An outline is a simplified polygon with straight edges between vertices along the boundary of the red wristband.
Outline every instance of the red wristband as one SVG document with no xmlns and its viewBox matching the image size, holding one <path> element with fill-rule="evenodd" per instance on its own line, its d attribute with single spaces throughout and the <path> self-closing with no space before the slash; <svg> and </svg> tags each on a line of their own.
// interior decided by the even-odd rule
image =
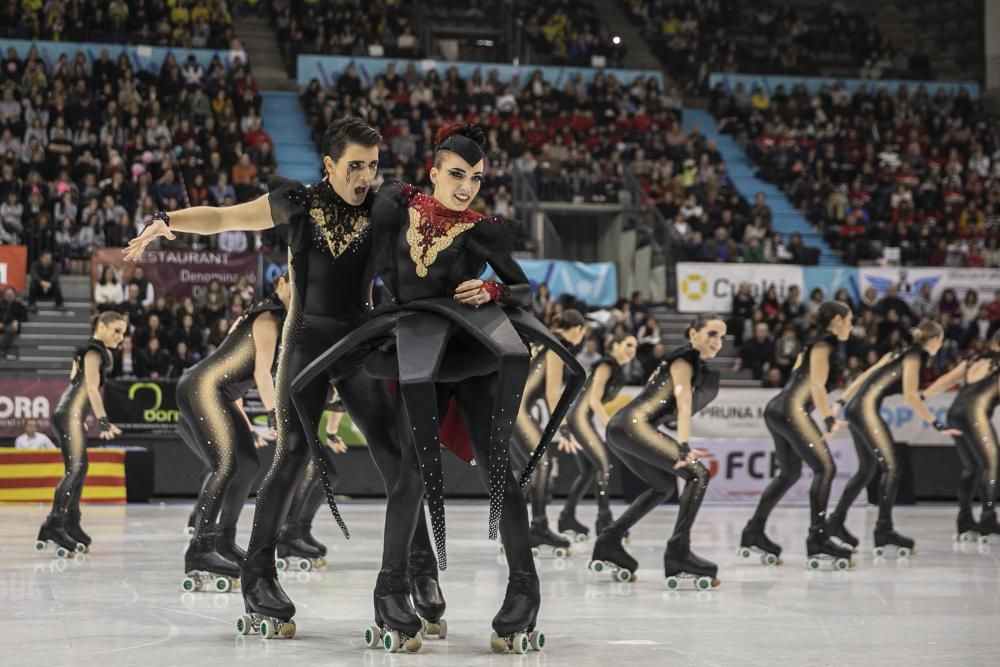
<svg viewBox="0 0 1000 667">
<path fill-rule="evenodd" d="M 506 300 L 510 296 L 510 291 L 509 287 L 502 283 L 492 280 L 488 280 L 483 282 L 482 288 L 489 294 L 492 301 L 499 302 Z"/>
</svg>

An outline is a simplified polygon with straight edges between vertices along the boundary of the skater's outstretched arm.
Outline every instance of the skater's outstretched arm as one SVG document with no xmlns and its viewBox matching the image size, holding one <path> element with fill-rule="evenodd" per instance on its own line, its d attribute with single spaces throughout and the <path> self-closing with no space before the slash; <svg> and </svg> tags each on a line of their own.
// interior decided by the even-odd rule
<svg viewBox="0 0 1000 667">
<path fill-rule="evenodd" d="M 252 201 L 229 207 L 220 207 L 198 206 L 169 213 L 169 221 L 160 217 L 153 219 L 137 237 L 131 240 L 124 251 L 125 259 L 129 261 L 138 261 L 147 245 L 158 237 L 163 237 L 173 241 L 177 232 L 204 235 L 212 235 L 227 231 L 258 231 L 274 227 L 270 202 L 270 195 L 263 195 Z"/>
<path fill-rule="evenodd" d="M 962 360 L 952 369 L 937 379 L 922 392 L 924 400 L 942 393 L 950 389 L 960 382 L 965 375 L 968 365 L 967 360 Z"/>
<path fill-rule="evenodd" d="M 121 434 L 121 430 L 116 426 L 109 423 L 100 389 L 102 355 L 97 350 L 89 350 L 84 357 L 84 370 L 87 395 L 94 415 L 101 425 L 100 439 L 110 440 Z"/>
<path fill-rule="evenodd" d="M 902 369 L 902 380 L 904 400 L 925 422 L 932 425 L 939 431 L 946 435 L 961 435 L 961 431 L 947 428 L 935 419 L 934 415 L 919 396 L 919 381 L 922 359 L 919 355 L 910 355 L 904 359 Z"/>
</svg>

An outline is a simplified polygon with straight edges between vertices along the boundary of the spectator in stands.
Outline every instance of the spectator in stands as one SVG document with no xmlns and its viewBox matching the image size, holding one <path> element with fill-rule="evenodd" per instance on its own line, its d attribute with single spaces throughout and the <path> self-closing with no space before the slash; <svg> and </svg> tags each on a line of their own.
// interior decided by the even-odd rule
<svg viewBox="0 0 1000 667">
<path fill-rule="evenodd" d="M 927 318 L 934 319 L 938 316 L 938 307 L 933 298 L 933 289 L 932 285 L 926 283 L 921 286 L 920 295 L 909 304 L 911 312 L 917 321 Z"/>
<path fill-rule="evenodd" d="M 217 321 L 224 316 L 228 301 L 228 297 L 225 290 L 217 279 L 213 279 L 209 283 L 201 297 L 200 309 L 205 327 L 212 329 Z"/>
<path fill-rule="evenodd" d="M 20 202 L 18 191 L 12 187 L 7 193 L 4 201 L 0 206 L 0 245 L 7 244 L 16 245 L 20 242 L 23 231 L 22 217 L 25 208 Z"/>
<path fill-rule="evenodd" d="M 765 388 L 780 388 L 784 386 L 785 378 L 780 368 L 776 367 L 772 367 L 767 370 L 766 375 L 762 381 L 761 386 Z"/>
<path fill-rule="evenodd" d="M 802 349 L 802 344 L 795 329 L 791 327 L 787 327 L 783 330 L 781 338 L 777 342 L 775 346 L 775 351 L 774 366 L 771 370 L 779 370 L 781 381 L 777 386 L 782 386 L 787 379 L 796 360 L 799 353 Z"/>
<path fill-rule="evenodd" d="M 140 298 L 139 285 L 131 282 L 127 287 L 127 297 L 117 308 L 118 311 L 128 316 L 131 327 L 135 328 L 143 325 L 146 319 L 146 309 Z"/>
<path fill-rule="evenodd" d="M 817 287 L 811 291 L 809 299 L 805 304 L 808 317 L 812 317 L 818 311 L 825 299 L 825 294 L 822 288 Z M 846 295 L 846 290 L 839 290 L 834 300 L 841 300 L 840 297 Z M 851 305 L 849 296 L 844 303 Z"/>
<path fill-rule="evenodd" d="M 806 305 L 802 303 L 801 296 L 801 288 L 797 285 L 789 286 L 785 302 L 782 306 L 782 310 L 785 323 L 795 328 L 795 330 L 800 332 L 804 330 L 809 313 Z"/>
<path fill-rule="evenodd" d="M 584 368 L 588 372 L 595 363 L 602 358 L 602 345 L 599 338 L 595 335 L 590 335 L 583 341 L 583 349 L 576 356 L 576 358 Z"/>
<path fill-rule="evenodd" d="M 747 324 L 752 318 L 756 304 L 753 298 L 750 283 L 744 281 L 740 283 L 737 291 L 733 296 L 730 319 L 727 325 L 729 331 L 734 337 L 736 348 L 742 347 Z"/>
<path fill-rule="evenodd" d="M 964 339 L 961 344 L 962 348 L 968 348 L 978 341 L 980 346 L 984 345 L 991 338 L 993 334 L 1000 326 L 1000 321 L 995 320 L 991 320 L 988 305 L 980 305 L 977 314 L 974 319 L 970 320 Z"/>
<path fill-rule="evenodd" d="M 3 298 L 0 302 L 0 358 L 9 358 L 11 354 L 10 350 L 13 346 L 16 339 L 20 334 L 23 323 L 28 320 L 28 312 L 23 303 L 19 300 L 13 287 L 8 285 L 4 289 Z"/>
<path fill-rule="evenodd" d="M 187 344 L 183 341 L 177 341 L 174 353 L 171 357 L 168 369 L 166 375 L 167 378 L 174 379 L 178 378 L 188 369 L 196 363 L 189 351 Z"/>
<path fill-rule="evenodd" d="M 771 368 L 772 362 L 775 357 L 775 341 L 771 335 L 768 324 L 761 322 L 755 325 L 754 337 L 744 345 L 737 363 L 737 367 L 749 368 L 755 380 L 762 380 L 764 376 Z"/>
<path fill-rule="evenodd" d="M 142 304 L 147 310 L 154 305 L 155 299 L 155 289 L 151 282 L 145 276 L 144 268 L 141 266 L 136 266 L 133 271 L 131 279 L 129 281 L 129 285 L 137 285 Z"/>
<path fill-rule="evenodd" d="M 938 310 L 941 315 L 947 314 L 955 321 L 961 320 L 962 316 L 962 308 L 960 303 L 958 302 L 955 290 L 951 288 L 946 288 L 942 293 L 941 297 L 938 304 Z"/>
<path fill-rule="evenodd" d="M 14 444 L 16 449 L 29 450 L 56 449 L 55 445 L 47 435 L 38 431 L 38 420 L 33 418 L 28 418 L 25 422 L 25 432 L 17 437 Z"/>
<path fill-rule="evenodd" d="M 137 376 L 138 360 L 137 356 L 134 352 L 134 346 L 130 336 L 125 336 L 119 346 L 113 352 L 113 357 L 114 363 L 111 376 L 117 378 L 129 378 Z"/>
<path fill-rule="evenodd" d="M 203 334 L 201 329 L 195 326 L 194 316 L 190 313 L 183 312 L 178 318 L 178 325 L 174 332 L 172 339 L 177 343 L 183 342 L 185 345 L 191 358 L 196 361 L 200 359 L 204 355 Z"/>
<path fill-rule="evenodd" d="M 169 350 L 171 346 L 171 342 L 168 331 L 164 328 L 158 316 L 154 312 L 147 315 L 144 325 L 136 328 L 132 336 L 135 347 L 141 350 L 147 348 L 150 339 L 155 338 L 159 341 L 159 348 L 164 351 Z"/>
<path fill-rule="evenodd" d="M 168 333 L 173 330 L 175 317 L 173 310 L 170 306 L 166 297 L 162 296 L 158 296 L 151 307 L 147 312 L 148 316 L 155 315 L 158 319 L 161 327 Z"/>
<path fill-rule="evenodd" d="M 980 307 L 978 293 L 975 289 L 968 289 L 963 298 L 961 305 L 961 318 L 963 325 L 967 326 L 978 317 Z"/>
<path fill-rule="evenodd" d="M 207 341 L 207 346 L 208 354 L 213 353 L 222 342 L 227 334 L 230 327 L 230 323 L 225 318 L 220 316 L 215 320 L 210 328 L 210 332 Z"/>
<path fill-rule="evenodd" d="M 898 286 L 894 284 L 890 284 L 884 297 L 877 302 L 874 309 L 877 315 L 887 318 L 888 312 L 893 311 L 896 313 L 898 319 L 903 326 L 909 326 L 913 319 L 912 314 L 906 302 L 898 296 Z"/>
<path fill-rule="evenodd" d="M 40 258 L 33 263 L 30 272 L 31 279 L 29 289 L 29 307 L 32 312 L 37 312 L 37 300 L 42 299 L 54 299 L 56 307 L 61 310 L 65 307 L 59 279 L 60 270 L 53 260 L 53 255 L 51 251 L 47 250 L 41 253 Z"/>
<path fill-rule="evenodd" d="M 117 272 L 113 266 L 108 265 L 100 268 L 100 276 L 94 289 L 94 302 L 96 307 L 99 312 L 103 312 L 107 310 L 115 310 L 122 301 L 123 293 L 122 287 L 118 280 Z"/>
<path fill-rule="evenodd" d="M 137 376 L 145 378 L 158 379 L 165 376 L 169 368 L 170 360 L 166 352 L 161 347 L 159 339 L 155 337 L 150 337 L 146 345 L 139 353 L 137 361 L 136 372 Z"/>
<path fill-rule="evenodd" d="M 659 322 L 655 316 L 647 316 L 642 324 L 638 329 L 636 335 L 639 345 L 654 346 L 660 343 L 662 339 L 662 332 Z"/>
<path fill-rule="evenodd" d="M 779 299 L 776 286 L 773 284 L 768 287 L 761 301 L 760 307 L 764 321 L 768 324 L 769 328 L 774 328 L 779 321 L 783 316 L 783 308 Z"/>
</svg>

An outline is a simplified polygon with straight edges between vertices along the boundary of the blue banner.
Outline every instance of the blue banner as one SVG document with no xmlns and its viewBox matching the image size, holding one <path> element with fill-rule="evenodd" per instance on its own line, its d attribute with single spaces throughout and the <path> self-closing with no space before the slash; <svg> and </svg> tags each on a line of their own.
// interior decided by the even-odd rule
<svg viewBox="0 0 1000 667">
<path fill-rule="evenodd" d="M 146 71 L 158 74 L 167 54 L 173 53 L 180 67 L 184 65 L 189 55 L 193 55 L 198 62 L 207 70 L 214 57 L 218 56 L 225 67 L 230 67 L 238 56 L 246 64 L 247 56 L 244 51 L 238 51 L 132 45 L 105 43 L 85 43 L 0 39 L 0 49 L 5 55 L 8 48 L 14 48 L 20 58 L 24 58 L 33 46 L 37 48 L 40 57 L 50 72 L 61 56 L 66 55 L 71 66 L 77 52 L 82 52 L 90 63 L 99 59 L 102 50 L 107 50 L 111 59 L 115 62 L 123 51 L 127 54 L 133 68 L 137 71 Z"/>
<path fill-rule="evenodd" d="M 787 94 L 795 87 L 802 83 L 811 94 L 825 86 L 842 83 L 849 92 L 854 93 L 862 84 L 873 92 L 885 88 L 893 96 L 901 85 L 906 85 L 912 95 L 920 86 L 927 90 L 930 96 L 936 95 L 939 90 L 943 90 L 948 96 L 953 96 L 962 89 L 966 89 L 974 100 L 980 97 L 980 85 L 973 81 L 937 81 L 839 78 L 807 77 L 788 75 L 763 75 L 728 73 L 712 73 L 709 77 L 709 85 L 712 89 L 720 82 L 731 92 L 738 84 L 742 84 L 748 94 L 758 87 L 770 96 L 779 85 L 783 85 Z"/>
<path fill-rule="evenodd" d="M 599 74 L 618 79 L 622 83 L 629 85 L 638 78 L 658 80 L 662 90 L 665 84 L 660 71 L 623 69 L 543 66 L 521 66 L 493 63 L 485 63 L 424 59 L 382 58 L 335 56 L 298 55 L 297 60 L 297 81 L 300 86 L 307 86 L 314 77 L 325 87 L 332 87 L 350 64 L 354 65 L 361 80 L 362 85 L 366 87 L 373 85 L 375 78 L 384 74 L 389 63 L 394 64 L 397 74 L 402 76 L 408 66 L 413 66 L 422 77 L 432 70 L 438 70 L 442 76 L 453 67 L 461 78 L 469 78 L 478 70 L 485 80 L 494 70 L 502 82 L 507 83 L 518 77 L 521 85 L 526 85 L 536 71 L 542 72 L 544 80 L 558 90 L 579 76 L 583 83 L 589 84 Z"/>
<path fill-rule="evenodd" d="M 535 290 L 540 283 L 546 283 L 555 299 L 567 293 L 583 301 L 591 306 L 611 306 L 618 298 L 616 266 L 613 262 L 589 263 L 542 259 L 517 259 Z"/>
<path fill-rule="evenodd" d="M 853 302 L 859 302 L 857 271 L 856 267 L 811 267 L 803 267 L 803 300 L 808 299 L 814 289 L 818 288 L 823 290 L 823 300 L 832 300 L 837 290 L 842 288 L 847 289 Z"/>
</svg>

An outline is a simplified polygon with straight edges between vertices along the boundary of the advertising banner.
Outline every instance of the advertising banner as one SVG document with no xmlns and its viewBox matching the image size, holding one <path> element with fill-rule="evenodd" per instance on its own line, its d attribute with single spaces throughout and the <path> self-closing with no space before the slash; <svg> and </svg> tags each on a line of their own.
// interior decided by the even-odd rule
<svg viewBox="0 0 1000 667">
<path fill-rule="evenodd" d="M 847 290 L 851 298 L 856 303 L 860 297 L 858 290 L 858 270 L 854 267 L 803 267 L 804 281 L 803 300 L 808 300 L 814 289 L 818 288 L 822 290 L 824 300 L 832 300 L 837 291 L 842 288 Z"/>
<path fill-rule="evenodd" d="M 51 416 L 62 393 L 68 385 L 68 369 L 66 378 L 30 379 L 31 380 L 6 378 L 0 381 L 0 439 L 11 440 L 24 433 L 24 424 L 27 419 L 38 419 L 38 429 L 52 437 Z M 98 431 L 95 424 L 91 424 L 90 434 L 96 435 Z"/>
<path fill-rule="evenodd" d="M 613 262 L 586 263 L 557 260 L 533 259 L 517 258 L 517 262 L 524 270 L 534 289 L 543 282 L 547 284 L 553 297 L 557 298 L 563 294 L 570 294 L 592 306 L 612 306 L 618 298 L 616 268 Z"/>
<path fill-rule="evenodd" d="M 703 263 L 681 262 L 676 265 L 678 311 L 687 313 L 710 312 L 725 314 L 731 312 L 733 296 L 742 282 L 749 282 L 755 300 L 759 302 L 766 290 L 773 285 L 777 288 L 779 301 L 784 299 L 790 286 L 804 287 L 803 267 L 796 265 L 753 264 L 731 263 Z M 807 299 L 804 292 L 803 300 Z"/>
<path fill-rule="evenodd" d="M 155 286 L 157 296 L 168 295 L 178 299 L 188 297 L 199 298 L 210 281 L 217 278 L 224 286 L 232 286 L 240 276 L 246 276 L 250 285 L 259 286 L 259 256 L 255 253 L 232 253 L 189 251 L 146 251 L 140 263 L 125 262 L 120 248 L 95 249 L 91 266 L 92 285 L 96 284 L 105 266 L 113 266 L 118 273 L 120 281 L 127 283 L 131 278 L 136 265 L 141 263 L 147 279 Z"/>
<path fill-rule="evenodd" d="M 27 284 L 26 276 L 27 272 L 27 246 L 9 245 L 0 245 L 0 290 L 10 285 L 18 292 L 25 291 Z"/>
<path fill-rule="evenodd" d="M 884 295 L 890 286 L 896 286 L 900 297 L 908 301 L 919 297 L 924 286 L 929 285 L 932 289 L 933 299 L 938 300 L 945 289 L 954 289 L 960 302 L 968 289 L 978 291 L 979 303 L 988 303 L 994 300 L 994 292 L 1000 288 L 1000 269 L 993 268 L 905 267 L 860 267 L 858 271 L 861 292 L 870 287 L 874 287 L 880 296 Z"/>
<path fill-rule="evenodd" d="M 965 89 L 974 99 L 980 96 L 980 85 L 974 81 L 931 81 L 915 80 L 842 78 L 834 79 L 823 77 L 809 77 L 793 75 L 767 75 L 728 73 L 710 73 L 709 78 L 709 86 L 713 88 L 721 83 L 730 92 L 741 83 L 748 94 L 758 87 L 770 96 L 779 85 L 784 87 L 786 93 L 791 94 L 794 88 L 802 84 L 811 94 L 818 92 L 821 88 L 835 84 L 842 84 L 847 91 L 853 93 L 863 86 L 867 87 L 870 92 L 884 89 L 893 97 L 900 86 L 907 86 L 911 92 L 923 87 L 932 98 L 940 91 L 950 97 Z"/>
<path fill-rule="evenodd" d="M 179 416 L 175 395 L 177 382 L 173 380 L 113 380 L 106 384 L 104 390 L 104 401 L 109 420 L 125 433 L 160 433 L 176 435 Z"/>
</svg>

